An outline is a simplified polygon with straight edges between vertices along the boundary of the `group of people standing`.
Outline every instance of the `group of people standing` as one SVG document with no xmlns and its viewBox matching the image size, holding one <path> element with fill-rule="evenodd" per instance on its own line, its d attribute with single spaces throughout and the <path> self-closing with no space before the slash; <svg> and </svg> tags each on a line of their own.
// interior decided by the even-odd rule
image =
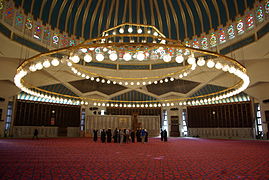
<svg viewBox="0 0 269 180">
<path fill-rule="evenodd" d="M 161 141 L 167 142 L 167 133 L 166 129 L 164 130 L 161 129 Z"/>
<path fill-rule="evenodd" d="M 112 130 L 110 129 L 105 130 L 105 129 L 100 130 L 101 138 L 101 142 L 104 143 L 111 143 L 113 138 L 114 143 L 128 143 L 130 142 L 135 143 L 135 138 L 136 140 L 136 142 L 141 142 L 143 143 L 148 142 L 148 133 L 146 129 L 137 129 L 136 131 L 128 129 L 118 129 L 116 128 L 112 134 Z M 94 129 L 93 132 L 94 134 L 93 139 L 96 143 L 98 140 L 98 130 Z"/>
</svg>

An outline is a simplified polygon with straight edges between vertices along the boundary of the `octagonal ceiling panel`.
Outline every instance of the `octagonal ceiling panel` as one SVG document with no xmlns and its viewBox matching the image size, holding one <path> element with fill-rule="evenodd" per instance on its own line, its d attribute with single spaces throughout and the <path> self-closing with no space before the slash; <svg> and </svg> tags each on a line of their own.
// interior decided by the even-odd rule
<svg viewBox="0 0 269 180">
<path fill-rule="evenodd" d="M 170 81 L 165 83 L 161 83 L 148 85 L 146 86 L 148 91 L 154 94 L 159 95 L 165 94 L 171 92 L 176 92 L 180 93 L 185 94 L 187 93 L 200 84 L 201 83 L 186 80 L 176 79 L 178 80 Z"/>
<path fill-rule="evenodd" d="M 81 92 L 84 93 L 96 91 L 98 91 L 107 95 L 110 95 L 123 90 L 126 89 L 125 87 L 117 84 L 110 84 L 93 81 L 85 79 L 86 80 L 81 80 L 73 81 L 69 82 L 69 83 Z"/>
</svg>

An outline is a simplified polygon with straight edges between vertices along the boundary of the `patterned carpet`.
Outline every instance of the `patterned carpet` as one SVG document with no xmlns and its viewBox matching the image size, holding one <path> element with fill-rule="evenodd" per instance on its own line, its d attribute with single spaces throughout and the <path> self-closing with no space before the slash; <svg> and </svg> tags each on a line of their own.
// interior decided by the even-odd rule
<svg viewBox="0 0 269 180">
<path fill-rule="evenodd" d="M 162 142 L 156 138 L 151 138 L 148 144 L 137 143 L 133 144 L 110 144 L 94 143 L 92 139 L 84 138 L 53 138 L 36 140 L 26 139 L 0 139 L 0 180 L 10 179 L 14 180 L 19 179 L 170 179 L 269 179 L 269 141 L 235 140 L 220 140 L 188 138 L 170 138 L 168 142 Z"/>
</svg>

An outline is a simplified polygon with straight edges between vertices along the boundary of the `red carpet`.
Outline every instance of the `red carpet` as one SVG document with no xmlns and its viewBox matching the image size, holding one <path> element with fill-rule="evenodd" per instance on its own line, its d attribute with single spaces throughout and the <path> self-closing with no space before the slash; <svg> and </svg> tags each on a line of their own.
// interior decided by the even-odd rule
<svg viewBox="0 0 269 180">
<path fill-rule="evenodd" d="M 133 144 L 110 144 L 94 143 L 91 139 L 83 138 L 63 138 L 53 139 L 46 139 L 33 140 L 25 139 L 0 139 L 0 180 L 10 179 L 14 180 L 19 179 L 170 179 L 269 179 L 269 141 L 220 140 L 198 139 L 176 138 L 171 139 L 166 143 L 162 142 L 158 139 L 150 139 L 150 142 L 146 144 L 137 143 Z"/>
</svg>

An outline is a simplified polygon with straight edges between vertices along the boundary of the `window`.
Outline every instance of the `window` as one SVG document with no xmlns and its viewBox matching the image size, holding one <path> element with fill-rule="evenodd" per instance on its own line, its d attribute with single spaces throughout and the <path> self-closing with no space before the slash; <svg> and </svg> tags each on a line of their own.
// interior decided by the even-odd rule
<svg viewBox="0 0 269 180">
<path fill-rule="evenodd" d="M 81 119 L 80 128 L 81 126 L 80 130 L 83 131 L 85 126 L 85 109 L 82 109 L 81 114 Z"/>
<path fill-rule="evenodd" d="M 9 102 L 8 105 L 7 113 L 6 118 L 5 127 L 5 131 L 7 134 L 5 134 L 7 137 L 9 130 L 11 126 L 12 120 L 13 106 L 13 102 Z"/>
<path fill-rule="evenodd" d="M 168 133 L 168 114 L 167 110 L 163 110 L 163 116 L 162 121 L 163 119 L 162 123 L 162 127 L 163 131 L 165 128 Z"/>
<path fill-rule="evenodd" d="M 188 134 L 187 124 L 186 119 L 186 112 L 187 114 L 186 109 L 183 109 L 182 114 L 182 121 L 183 129 L 182 127 L 183 136 L 187 136 Z"/>
<path fill-rule="evenodd" d="M 259 104 L 255 104 L 256 114 L 256 121 L 257 133 L 258 135 L 262 135 L 263 131 L 262 127 L 261 112 L 260 105 Z"/>
</svg>

